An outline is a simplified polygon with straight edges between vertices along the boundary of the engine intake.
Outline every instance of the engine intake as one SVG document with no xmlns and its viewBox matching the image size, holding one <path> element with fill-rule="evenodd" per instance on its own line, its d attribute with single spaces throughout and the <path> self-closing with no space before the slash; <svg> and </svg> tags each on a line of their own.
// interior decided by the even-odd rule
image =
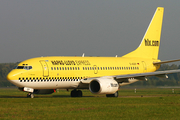
<svg viewBox="0 0 180 120">
<path fill-rule="evenodd" d="M 91 81 L 89 85 L 89 89 L 92 93 L 97 94 L 113 94 L 119 89 L 119 85 L 118 85 L 117 81 L 113 80 L 115 79 L 109 78 L 97 78 L 99 79 L 95 79 Z"/>
</svg>

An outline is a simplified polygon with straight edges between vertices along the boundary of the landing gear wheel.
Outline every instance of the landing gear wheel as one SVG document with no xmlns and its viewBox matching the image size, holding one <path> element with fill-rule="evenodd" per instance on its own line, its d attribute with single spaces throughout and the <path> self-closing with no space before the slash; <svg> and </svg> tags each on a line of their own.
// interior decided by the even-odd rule
<svg viewBox="0 0 180 120">
<path fill-rule="evenodd" d="M 79 90 L 77 92 L 77 97 L 82 97 L 82 92 L 83 91 Z"/>
<path fill-rule="evenodd" d="M 34 98 L 34 94 L 32 93 L 30 97 L 33 98 Z"/>
<path fill-rule="evenodd" d="M 28 93 L 27 96 L 27 98 L 34 98 L 34 94 L 32 93 Z"/>
<path fill-rule="evenodd" d="M 78 90 L 75 89 L 71 91 L 71 97 L 82 97 L 82 91 L 80 90 L 76 91 Z"/>
<path fill-rule="evenodd" d="M 75 96 L 76 94 L 76 90 L 72 90 L 71 93 L 71 97 L 77 97 Z"/>
<path fill-rule="evenodd" d="M 113 94 L 106 94 L 106 97 L 118 97 L 118 91 L 117 91 Z"/>
</svg>

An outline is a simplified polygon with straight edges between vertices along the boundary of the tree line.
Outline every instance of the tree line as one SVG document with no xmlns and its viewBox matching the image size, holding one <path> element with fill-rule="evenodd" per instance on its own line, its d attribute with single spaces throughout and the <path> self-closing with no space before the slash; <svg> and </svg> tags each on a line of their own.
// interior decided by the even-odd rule
<svg viewBox="0 0 180 120">
<path fill-rule="evenodd" d="M 129 85 L 132 86 L 179 86 L 180 84 L 180 73 L 176 73 L 172 74 L 168 74 L 168 79 L 155 77 L 148 77 L 148 80 L 146 81 L 139 81 Z M 6 78 L 7 74 L 16 66 L 17 66 L 18 63 L 0 63 L 0 87 L 15 86 L 9 82 Z M 162 64 L 159 70 L 158 71 L 170 70 L 175 69 L 180 69 L 180 65 L 173 64 L 171 65 L 166 64 Z"/>
</svg>

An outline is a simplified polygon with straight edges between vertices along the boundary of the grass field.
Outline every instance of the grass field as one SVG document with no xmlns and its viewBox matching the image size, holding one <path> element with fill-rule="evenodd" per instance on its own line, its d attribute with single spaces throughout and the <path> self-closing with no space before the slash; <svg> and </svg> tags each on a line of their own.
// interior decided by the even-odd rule
<svg viewBox="0 0 180 120">
<path fill-rule="evenodd" d="M 26 93 L 19 91 L 16 89 L 0 89 L 0 119 L 60 119 L 72 119 L 76 120 L 83 119 L 95 119 L 95 120 L 99 119 L 107 120 L 112 119 L 110 120 L 119 119 L 136 119 L 140 120 L 151 119 L 149 120 L 168 119 L 176 120 L 180 119 L 180 89 L 174 89 L 174 93 L 172 93 L 172 89 L 162 89 L 158 88 L 152 89 L 137 89 L 135 94 L 134 89 L 128 89 L 122 88 L 119 92 L 119 98 L 106 98 L 105 95 L 95 95 L 91 94 L 88 90 L 83 90 L 84 97 L 80 98 L 71 98 L 70 93 L 64 90 L 60 90 L 59 92 L 49 95 L 35 95 L 35 99 L 26 98 Z"/>
</svg>

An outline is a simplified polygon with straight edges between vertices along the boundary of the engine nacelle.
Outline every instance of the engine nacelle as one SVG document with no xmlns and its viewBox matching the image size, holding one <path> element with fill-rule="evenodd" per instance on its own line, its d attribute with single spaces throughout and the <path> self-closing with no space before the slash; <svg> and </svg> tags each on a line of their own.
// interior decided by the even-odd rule
<svg viewBox="0 0 180 120">
<path fill-rule="evenodd" d="M 91 81 L 89 85 L 89 89 L 92 93 L 97 94 L 113 94 L 119 89 L 119 85 L 118 85 L 117 81 L 113 80 L 115 79 L 109 78 L 97 78 L 99 79 L 95 79 Z"/>
</svg>

